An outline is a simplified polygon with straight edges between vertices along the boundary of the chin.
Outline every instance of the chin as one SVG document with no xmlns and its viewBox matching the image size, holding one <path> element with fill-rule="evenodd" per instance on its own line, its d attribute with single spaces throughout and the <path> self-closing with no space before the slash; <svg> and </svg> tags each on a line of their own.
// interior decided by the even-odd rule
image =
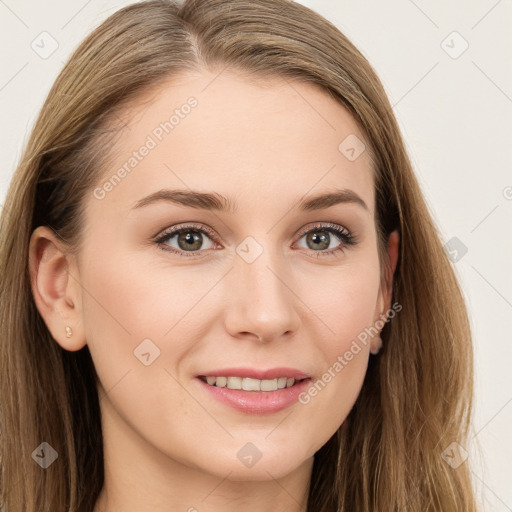
<svg viewBox="0 0 512 512">
<path fill-rule="evenodd" d="M 213 455 L 211 460 L 215 461 L 214 467 L 208 468 L 209 472 L 213 473 L 224 479 L 229 474 L 228 479 L 232 481 L 267 481 L 281 478 L 293 472 L 309 459 L 306 455 L 302 457 L 296 447 L 291 446 L 287 448 L 259 444 L 261 451 L 256 447 L 257 443 L 248 442 L 237 447 L 233 457 L 231 449 Z"/>
<path fill-rule="evenodd" d="M 271 463 L 265 463 L 261 460 L 254 466 L 250 468 L 235 466 L 231 468 L 228 480 L 241 482 L 246 481 L 269 481 L 282 478 L 293 472 L 300 465 L 299 461 L 295 464 L 291 461 L 287 461 L 287 463 L 277 466 Z"/>
</svg>

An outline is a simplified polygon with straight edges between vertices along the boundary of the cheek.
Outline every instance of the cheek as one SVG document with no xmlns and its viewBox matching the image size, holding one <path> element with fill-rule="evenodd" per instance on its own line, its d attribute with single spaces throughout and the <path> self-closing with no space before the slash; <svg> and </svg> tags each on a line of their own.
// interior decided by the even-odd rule
<svg viewBox="0 0 512 512">
<path fill-rule="evenodd" d="M 323 364 L 309 389 L 300 397 L 299 401 L 307 411 L 308 416 L 314 418 L 325 441 L 335 432 L 348 415 L 360 392 L 367 369 L 371 335 L 375 333 L 373 329 L 379 286 L 378 260 L 375 264 L 354 266 L 350 269 L 339 270 L 327 280 L 323 281 L 325 294 L 321 294 L 317 291 L 308 297 L 312 309 L 325 327 L 323 331 L 325 335 L 316 337 L 316 347 Z"/>
<path fill-rule="evenodd" d="M 173 332 L 185 318 L 200 293 L 205 293 L 211 285 L 207 279 L 190 284 L 179 269 L 155 269 L 151 263 L 128 253 L 117 253 L 105 251 L 105 256 L 89 262 L 82 274 L 87 291 L 84 295 L 84 303 L 87 338 L 94 345 L 96 340 L 112 340 L 108 345 L 110 351 L 116 342 L 123 351 L 132 352 L 144 339 L 149 338 L 162 348 L 162 343 L 167 343 L 173 336 Z"/>
<path fill-rule="evenodd" d="M 103 389 L 107 391 L 123 379 L 123 384 L 119 387 L 125 387 L 128 380 L 150 381 L 152 386 L 161 385 L 159 381 L 169 381 L 169 376 L 163 372 L 163 360 L 167 357 L 165 345 L 173 342 L 173 357 L 180 357 L 181 348 L 179 339 L 175 344 L 172 328 L 185 314 L 183 299 L 173 287 L 165 287 L 165 283 L 152 279 L 153 272 L 127 252 L 116 251 L 113 246 L 94 249 L 91 244 L 90 254 L 95 256 L 87 259 L 80 273 L 84 291 L 83 298 L 85 336 Z M 135 397 L 139 389 L 134 389 Z M 140 403 L 148 402 L 142 398 Z"/>
<path fill-rule="evenodd" d="M 367 263 L 362 260 L 356 263 L 326 273 L 325 269 L 318 271 L 316 276 L 310 275 L 301 287 L 303 300 L 324 327 L 321 339 L 322 351 L 327 357 L 328 361 L 333 362 L 339 354 L 349 349 L 353 340 L 357 338 L 364 348 L 369 343 L 369 337 L 364 335 L 373 324 L 375 316 L 379 291 L 379 281 L 380 277 L 377 258 L 373 258 Z"/>
<path fill-rule="evenodd" d="M 100 383 L 99 391 L 103 415 L 109 419 L 104 422 L 105 434 L 113 438 L 124 438 L 119 429 L 127 425 L 141 437 L 173 453 L 176 459 L 186 460 L 187 455 L 170 448 L 176 439 L 184 440 L 190 438 L 186 428 L 200 420 L 205 421 L 205 411 L 185 392 L 178 375 L 179 363 L 187 356 L 197 340 L 197 322 L 190 321 L 187 312 L 197 300 L 198 290 L 185 296 L 182 290 L 188 290 L 183 278 L 178 281 L 179 269 L 172 272 L 150 270 L 139 260 L 105 250 L 104 256 L 90 259 L 80 272 L 84 291 L 84 324 L 87 341 Z M 213 284 L 203 283 L 204 293 Z M 181 421 L 174 421 L 177 415 Z"/>
</svg>

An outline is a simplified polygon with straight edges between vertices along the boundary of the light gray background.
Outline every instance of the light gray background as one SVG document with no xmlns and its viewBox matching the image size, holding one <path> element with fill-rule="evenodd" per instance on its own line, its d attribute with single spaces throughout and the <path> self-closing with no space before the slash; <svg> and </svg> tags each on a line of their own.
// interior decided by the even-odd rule
<svg viewBox="0 0 512 512">
<path fill-rule="evenodd" d="M 512 353 L 511 220 L 512 196 L 511 156 L 512 132 L 512 12 L 510 0 L 452 1 L 444 4 L 422 0 L 354 1 L 300 0 L 331 21 L 354 42 L 376 69 L 391 100 L 417 174 L 445 242 L 457 237 L 468 251 L 453 265 L 462 284 L 471 316 L 475 342 L 476 394 L 473 437 L 467 447 L 476 487 L 485 511 L 499 512 L 512 511 L 511 462 L 512 458 Z M 4 202 L 8 185 L 31 127 L 51 85 L 71 52 L 88 33 L 116 9 L 133 2 L 109 0 L 70 1 L 0 0 L 0 105 L 2 118 L 0 138 L 0 204 Z M 59 46 L 49 57 L 43 59 L 30 45 L 38 45 L 41 52 L 51 50 L 51 40 L 42 31 L 47 31 Z M 476 450 L 479 445 L 483 459 Z"/>
</svg>

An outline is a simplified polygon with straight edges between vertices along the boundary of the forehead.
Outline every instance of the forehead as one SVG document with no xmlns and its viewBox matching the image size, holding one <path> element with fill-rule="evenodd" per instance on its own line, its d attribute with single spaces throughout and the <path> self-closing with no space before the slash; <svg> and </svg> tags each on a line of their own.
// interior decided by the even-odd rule
<svg viewBox="0 0 512 512">
<path fill-rule="evenodd" d="M 159 84 L 136 99 L 114 120 L 119 122 L 118 135 L 112 148 L 110 160 L 97 186 L 107 185 L 109 201 L 121 207 L 130 207 L 143 196 L 164 187 L 210 191 L 237 198 L 237 204 L 247 203 L 253 208 L 268 198 L 286 201 L 333 188 L 349 188 L 361 195 L 372 213 L 374 206 L 373 175 L 368 142 L 349 111 L 317 85 L 279 77 L 255 78 L 241 72 L 227 69 L 214 72 L 203 70 L 183 73 Z"/>
</svg>

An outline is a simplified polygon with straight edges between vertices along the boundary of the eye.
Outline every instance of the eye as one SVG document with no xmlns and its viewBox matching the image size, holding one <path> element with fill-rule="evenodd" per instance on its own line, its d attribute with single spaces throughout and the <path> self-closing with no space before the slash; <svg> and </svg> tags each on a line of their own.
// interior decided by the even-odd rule
<svg viewBox="0 0 512 512">
<path fill-rule="evenodd" d="M 174 226 L 165 231 L 155 239 L 155 243 L 161 246 L 163 250 L 169 251 L 185 257 L 192 256 L 198 256 L 204 250 L 212 249 L 215 245 L 217 238 L 213 230 L 203 224 L 197 225 Z M 306 248 L 316 253 L 317 257 L 324 256 L 331 256 L 339 251 L 343 251 L 349 246 L 355 245 L 357 242 L 355 238 L 346 228 L 330 223 L 319 223 L 306 231 L 301 233 L 299 241 L 306 237 Z M 210 242 L 206 247 L 204 247 L 205 240 Z M 338 245 L 333 246 L 336 242 L 338 239 Z"/>
<path fill-rule="evenodd" d="M 200 249 L 208 249 L 213 247 L 203 247 L 205 237 L 210 240 L 215 237 L 213 231 L 206 226 L 202 225 L 198 226 L 190 225 L 174 227 L 166 231 L 156 239 L 156 243 L 163 245 L 165 250 L 177 253 L 183 256 L 195 256 Z M 170 243 L 174 238 L 177 247 Z"/>
<path fill-rule="evenodd" d="M 355 238 L 347 229 L 335 224 L 328 223 L 324 224 L 320 223 L 311 228 L 302 234 L 301 239 L 306 237 L 306 247 L 317 253 L 317 257 L 324 256 L 331 256 L 339 251 L 343 251 L 348 247 L 356 244 Z M 332 246 L 336 243 L 337 238 L 340 244 Z"/>
</svg>

